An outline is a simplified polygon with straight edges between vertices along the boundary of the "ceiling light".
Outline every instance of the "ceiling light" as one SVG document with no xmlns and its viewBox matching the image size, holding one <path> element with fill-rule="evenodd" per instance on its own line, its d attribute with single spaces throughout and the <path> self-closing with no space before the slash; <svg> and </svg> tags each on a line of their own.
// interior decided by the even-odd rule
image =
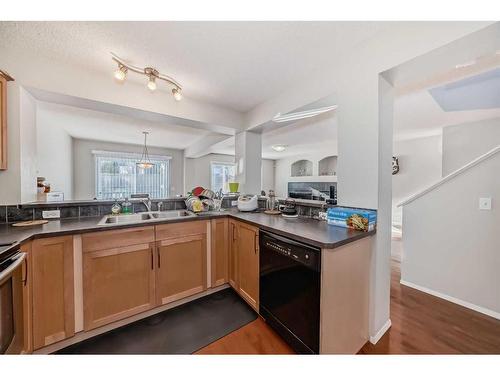
<svg viewBox="0 0 500 375">
<path fill-rule="evenodd" d="M 119 63 L 119 67 L 114 73 L 114 77 L 119 81 L 123 81 L 126 79 L 127 69 L 126 67 L 120 64 Z"/>
<path fill-rule="evenodd" d="M 114 73 L 115 78 L 120 81 L 126 80 L 125 79 L 128 71 L 131 71 L 135 73 L 146 75 L 148 79 L 147 87 L 152 91 L 156 90 L 157 86 L 156 79 L 162 80 L 174 86 L 172 90 L 173 97 L 176 101 L 180 101 L 182 98 L 182 86 L 174 79 L 166 75 L 160 73 L 157 69 L 150 67 L 141 68 L 133 65 L 125 61 L 116 55 L 111 52 L 112 58 L 118 65 L 118 69 Z"/>
<path fill-rule="evenodd" d="M 182 100 L 182 94 L 180 89 L 178 88 L 173 88 L 172 91 L 173 96 L 176 101 L 178 101 Z"/>
<path fill-rule="evenodd" d="M 155 77 L 152 75 L 150 75 L 149 78 L 147 85 L 148 89 L 151 91 L 155 91 L 157 87 L 155 80 Z"/>
<path fill-rule="evenodd" d="M 271 121 L 278 122 L 285 122 L 298 120 L 312 117 L 337 109 L 338 107 L 336 104 L 331 106 L 323 107 L 315 109 L 304 111 L 291 113 L 283 115 L 279 112 Z"/>
<path fill-rule="evenodd" d="M 147 135 L 150 133 L 145 131 L 144 133 L 143 131 L 144 137 L 144 146 L 140 161 L 136 163 L 137 167 L 141 168 L 142 169 L 149 169 L 153 167 L 154 165 L 151 161 L 149 155 L 147 147 Z"/>
<path fill-rule="evenodd" d="M 286 145 L 274 145 L 270 147 L 272 148 L 272 149 L 277 152 L 282 152 L 286 149 Z"/>
</svg>

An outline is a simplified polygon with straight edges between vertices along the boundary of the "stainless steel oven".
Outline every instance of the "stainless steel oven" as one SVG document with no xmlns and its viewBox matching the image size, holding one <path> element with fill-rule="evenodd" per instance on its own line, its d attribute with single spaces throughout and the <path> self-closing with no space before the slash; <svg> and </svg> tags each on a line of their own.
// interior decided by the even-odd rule
<svg viewBox="0 0 500 375">
<path fill-rule="evenodd" d="M 22 352 L 24 344 L 23 315 L 23 288 L 22 265 L 26 255 L 16 250 L 7 250 L 0 253 L 0 354 L 18 354 Z"/>
</svg>

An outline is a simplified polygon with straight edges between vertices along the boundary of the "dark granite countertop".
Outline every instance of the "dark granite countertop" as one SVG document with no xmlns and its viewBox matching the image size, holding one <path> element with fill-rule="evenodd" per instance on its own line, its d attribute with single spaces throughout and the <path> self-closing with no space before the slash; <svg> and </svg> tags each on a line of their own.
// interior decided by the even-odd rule
<svg viewBox="0 0 500 375">
<path fill-rule="evenodd" d="M 228 211 L 204 213 L 195 217 L 184 217 L 172 220 L 158 220 L 131 224 L 102 226 L 98 224 L 102 217 L 92 217 L 72 219 L 53 220 L 46 224 L 30 227 L 13 227 L 9 224 L 0 224 L 0 246 L 1 252 L 20 246 L 24 242 L 37 238 L 64 235 L 79 234 L 89 232 L 101 231 L 148 225 L 153 225 L 184 221 L 205 220 L 217 217 L 231 217 L 257 226 L 262 229 L 300 241 L 310 245 L 328 249 L 338 247 L 348 243 L 374 234 L 376 231 L 364 232 L 356 231 L 330 225 L 323 221 L 307 218 L 285 218 L 280 215 L 268 215 L 261 212 L 240 212 L 236 210 L 226 210 Z M 1 247 L 1 244 L 12 243 L 12 245 Z"/>
</svg>

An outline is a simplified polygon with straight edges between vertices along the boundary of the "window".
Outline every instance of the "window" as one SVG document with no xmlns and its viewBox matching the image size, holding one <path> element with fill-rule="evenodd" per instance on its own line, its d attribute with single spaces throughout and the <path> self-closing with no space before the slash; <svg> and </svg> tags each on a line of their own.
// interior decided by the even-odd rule
<svg viewBox="0 0 500 375">
<path fill-rule="evenodd" d="M 141 154 L 100 151 L 93 151 L 95 158 L 95 178 L 96 198 L 105 200 L 126 198 L 133 194 L 147 193 L 153 199 L 169 197 L 169 167 L 170 157 L 150 155 L 150 159 L 155 165 L 149 169 L 144 169 L 137 167 L 136 163 L 140 162 Z"/>
<path fill-rule="evenodd" d="M 229 192 L 229 187 L 228 182 L 235 182 L 236 170 L 235 163 L 211 162 L 211 189 L 216 192 L 221 189 L 225 193 Z"/>
</svg>

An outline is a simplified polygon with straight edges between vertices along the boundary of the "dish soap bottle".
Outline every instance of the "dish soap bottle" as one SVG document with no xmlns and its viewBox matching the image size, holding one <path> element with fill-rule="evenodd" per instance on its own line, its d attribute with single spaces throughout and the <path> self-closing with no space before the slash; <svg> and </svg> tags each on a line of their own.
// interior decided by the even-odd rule
<svg viewBox="0 0 500 375">
<path fill-rule="evenodd" d="M 122 204 L 122 213 L 124 214 L 128 214 L 132 213 L 132 203 L 127 199 L 129 198 L 125 198 L 125 200 Z"/>
<path fill-rule="evenodd" d="M 115 198 L 115 201 L 112 207 L 111 206 L 111 211 L 113 215 L 117 215 L 120 214 L 121 210 L 121 207 L 117 200 Z"/>
</svg>

